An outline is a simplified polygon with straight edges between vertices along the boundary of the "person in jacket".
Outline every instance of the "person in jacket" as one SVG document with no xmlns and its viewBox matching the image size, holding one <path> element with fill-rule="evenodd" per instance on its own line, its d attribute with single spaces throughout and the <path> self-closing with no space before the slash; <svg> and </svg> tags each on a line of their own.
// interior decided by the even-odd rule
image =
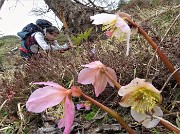
<svg viewBox="0 0 180 134">
<path fill-rule="evenodd" d="M 61 46 L 58 44 L 57 39 L 60 32 L 55 26 L 51 26 L 47 28 L 44 28 L 41 32 L 39 31 L 34 33 L 29 37 L 26 40 L 25 45 L 26 49 L 23 47 L 20 48 L 20 54 L 23 58 L 23 59 L 27 60 L 31 58 L 31 56 L 40 53 L 42 51 L 58 51 L 62 52 L 67 50 L 72 46 L 65 44 Z"/>
</svg>

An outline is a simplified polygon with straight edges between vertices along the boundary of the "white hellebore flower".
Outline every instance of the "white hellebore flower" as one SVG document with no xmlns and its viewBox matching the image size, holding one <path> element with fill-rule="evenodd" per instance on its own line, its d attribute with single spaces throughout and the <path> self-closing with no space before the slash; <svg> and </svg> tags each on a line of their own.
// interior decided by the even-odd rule
<svg viewBox="0 0 180 134">
<path fill-rule="evenodd" d="M 134 119 L 139 122 L 147 128 L 151 128 L 156 126 L 159 122 L 161 120 L 157 119 L 154 119 L 153 116 L 160 116 L 160 118 L 163 114 L 162 110 L 157 105 L 158 102 L 159 104 L 162 100 L 161 91 L 157 90 L 151 83 L 145 81 L 145 79 L 143 79 L 135 78 L 135 79 L 131 81 L 128 85 L 124 86 L 122 86 L 118 92 L 119 96 L 123 96 L 120 102 L 120 105 L 124 107 L 128 107 L 131 106 L 131 114 Z"/>
<path fill-rule="evenodd" d="M 106 35 L 109 37 L 115 37 L 119 40 L 122 41 L 126 35 L 127 46 L 127 50 L 126 55 L 129 55 L 129 44 L 131 32 L 131 30 L 127 23 L 125 22 L 123 18 L 122 18 L 118 15 L 114 14 L 100 13 L 102 14 L 97 14 L 89 18 L 94 21 L 93 22 L 92 24 L 98 25 L 103 24 L 103 28 L 101 29 L 106 30 Z"/>
</svg>

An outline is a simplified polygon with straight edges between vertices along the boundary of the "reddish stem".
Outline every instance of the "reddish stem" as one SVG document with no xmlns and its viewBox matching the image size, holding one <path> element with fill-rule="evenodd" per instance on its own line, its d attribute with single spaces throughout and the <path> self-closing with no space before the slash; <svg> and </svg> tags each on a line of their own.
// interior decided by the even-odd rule
<svg viewBox="0 0 180 134">
<path fill-rule="evenodd" d="M 180 134 L 180 129 L 178 129 L 175 127 L 174 127 L 166 122 L 162 120 L 160 120 L 160 124 L 167 128 L 168 129 L 172 132 L 176 132 L 174 133 Z"/>
<path fill-rule="evenodd" d="M 119 122 L 120 125 L 130 134 L 136 134 L 134 130 L 130 127 L 129 126 L 121 117 L 120 115 L 119 117 L 119 114 L 109 108 L 98 102 L 90 97 L 86 95 L 82 92 L 81 91 L 81 95 L 85 98 L 90 101 L 94 104 L 101 108 L 101 109 L 105 111 Z"/>
<path fill-rule="evenodd" d="M 176 70 L 175 69 L 171 63 L 165 55 L 160 49 L 157 45 L 145 31 L 134 22 L 131 20 L 127 18 L 124 19 L 127 21 L 135 27 L 137 27 L 140 34 L 142 34 L 144 37 L 149 43 L 157 53 L 158 54 L 160 58 L 164 63 L 171 73 L 172 73 Z M 175 78 L 179 85 L 180 85 L 180 74 L 176 71 L 173 75 L 174 79 Z"/>
</svg>

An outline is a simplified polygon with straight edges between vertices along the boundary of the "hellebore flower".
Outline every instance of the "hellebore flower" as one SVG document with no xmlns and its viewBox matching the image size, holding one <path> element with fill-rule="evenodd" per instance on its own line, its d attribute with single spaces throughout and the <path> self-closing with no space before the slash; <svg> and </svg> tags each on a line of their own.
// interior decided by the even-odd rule
<svg viewBox="0 0 180 134">
<path fill-rule="evenodd" d="M 133 118 L 137 121 L 142 123 L 144 126 L 148 128 L 156 126 L 159 122 L 159 120 L 157 119 L 149 118 L 153 115 L 162 116 L 162 112 L 160 108 L 157 106 L 156 105 L 162 101 L 161 91 L 157 90 L 151 83 L 145 81 L 145 79 L 143 79 L 135 78 L 135 79 L 131 81 L 128 85 L 124 86 L 122 86 L 118 92 L 119 96 L 123 96 L 120 102 L 120 105 L 124 107 L 128 107 L 131 106 L 131 114 Z"/>
<path fill-rule="evenodd" d="M 48 108 L 56 105 L 60 103 L 63 103 L 64 110 L 63 111 L 63 116 L 60 120 L 58 124 L 59 129 L 60 128 L 65 127 L 63 134 L 69 134 L 70 132 L 70 130 L 74 120 L 75 108 L 73 101 L 72 103 L 71 94 L 71 90 L 72 89 L 68 90 L 56 83 L 52 82 L 37 82 L 32 84 L 46 85 L 45 87 L 39 88 L 33 92 L 26 103 L 26 107 L 28 111 L 36 113 L 40 113 L 44 111 L 44 110 Z"/>
<path fill-rule="evenodd" d="M 105 32 L 105 33 L 107 37 L 116 37 L 119 41 L 123 41 L 126 36 L 127 48 L 126 56 L 127 55 L 129 55 L 129 44 L 131 32 L 131 29 L 130 28 L 124 19 L 122 18 L 117 14 L 113 14 L 101 13 L 102 14 L 97 14 L 93 16 L 92 16 L 89 18 L 94 21 L 93 22 L 92 24 L 98 25 L 103 24 L 103 26 L 102 30 L 107 32 Z"/>
<path fill-rule="evenodd" d="M 95 94 L 97 98 L 104 90 L 108 82 L 113 88 L 114 86 L 114 84 L 112 83 L 104 72 L 103 69 L 107 70 L 107 71 L 110 75 L 116 82 L 117 78 L 116 74 L 114 70 L 108 67 L 104 67 L 106 66 L 99 61 L 95 61 L 88 64 L 84 65 L 81 66 L 88 67 L 80 71 L 78 78 L 78 82 L 85 85 L 87 84 L 91 84 L 93 85 L 95 89 Z"/>
</svg>

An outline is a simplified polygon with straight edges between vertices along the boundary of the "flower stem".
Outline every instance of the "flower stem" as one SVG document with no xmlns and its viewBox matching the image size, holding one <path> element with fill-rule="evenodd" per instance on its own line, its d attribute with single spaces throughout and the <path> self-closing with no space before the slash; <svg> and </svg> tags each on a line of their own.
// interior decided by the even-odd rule
<svg viewBox="0 0 180 134">
<path fill-rule="evenodd" d="M 121 86 L 118 82 L 114 80 L 105 68 L 103 68 L 103 70 L 104 72 L 111 81 L 117 88 L 118 90 L 122 87 Z"/>
<path fill-rule="evenodd" d="M 178 134 L 180 133 L 180 129 L 168 121 L 160 117 L 156 116 L 153 116 L 156 118 L 160 120 L 160 124 L 167 128 L 168 129 L 172 132 L 174 132 Z"/>
<path fill-rule="evenodd" d="M 139 33 L 143 35 L 144 37 L 149 43 L 157 53 L 158 54 L 160 58 L 164 63 L 171 73 L 172 73 L 176 70 L 175 69 L 171 63 L 165 55 L 160 49 L 157 45 L 147 33 L 140 27 L 134 22 L 131 20 L 127 18 L 125 18 L 126 21 L 133 25 L 133 26 L 138 28 Z M 180 74 L 177 72 L 176 71 L 173 75 L 174 79 L 175 78 L 179 85 L 180 85 Z"/>
<path fill-rule="evenodd" d="M 136 134 L 134 130 L 130 127 L 129 126 L 121 117 L 119 114 L 109 108 L 98 102 L 90 97 L 86 95 L 82 92 L 81 91 L 81 95 L 85 98 L 90 101 L 94 104 L 101 108 L 101 109 L 105 111 L 119 122 L 120 125 L 130 134 Z"/>
</svg>

